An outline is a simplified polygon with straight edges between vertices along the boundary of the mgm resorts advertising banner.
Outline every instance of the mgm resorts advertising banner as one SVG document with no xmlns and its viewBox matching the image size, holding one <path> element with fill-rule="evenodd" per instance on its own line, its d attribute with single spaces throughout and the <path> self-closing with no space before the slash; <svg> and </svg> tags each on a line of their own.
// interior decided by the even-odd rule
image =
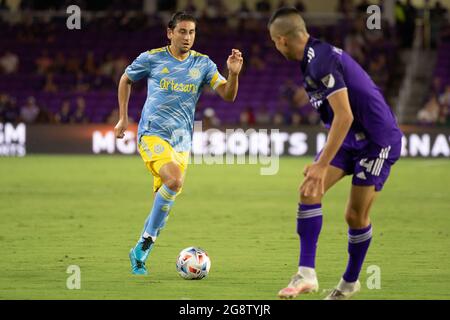
<svg viewBox="0 0 450 320">
<path fill-rule="evenodd" d="M 31 154 L 136 154 L 137 150 L 136 125 L 130 125 L 124 139 L 116 139 L 111 125 L 96 124 L 80 125 L 33 125 L 0 123 L 0 156 L 25 156 Z M 297 128 L 231 129 L 224 128 L 216 129 L 201 129 L 201 124 L 196 123 L 193 138 L 192 155 L 263 155 L 312 156 L 321 150 L 326 140 L 326 132 L 323 128 L 303 126 Z M 450 128 L 442 128 L 406 126 L 401 126 L 404 133 L 402 153 L 403 157 L 450 158 Z"/>
</svg>

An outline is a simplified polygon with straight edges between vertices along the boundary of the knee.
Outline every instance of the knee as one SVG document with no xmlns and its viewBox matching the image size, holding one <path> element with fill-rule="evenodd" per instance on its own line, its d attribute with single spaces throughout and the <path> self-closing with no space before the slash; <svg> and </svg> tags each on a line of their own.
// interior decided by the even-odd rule
<svg viewBox="0 0 450 320">
<path fill-rule="evenodd" d="M 345 219 L 348 225 L 352 228 L 358 229 L 361 228 L 365 227 L 367 224 L 367 215 L 361 210 L 349 207 L 346 212 Z"/>
<path fill-rule="evenodd" d="M 181 178 L 172 177 L 165 182 L 165 185 L 170 189 L 175 192 L 179 192 L 181 190 L 183 183 L 183 179 Z"/>
<path fill-rule="evenodd" d="M 305 196 L 304 193 L 300 192 L 300 202 L 301 204 L 310 205 L 317 204 L 321 203 L 322 199 L 322 197 L 320 196 L 313 197 L 311 196 Z"/>
</svg>

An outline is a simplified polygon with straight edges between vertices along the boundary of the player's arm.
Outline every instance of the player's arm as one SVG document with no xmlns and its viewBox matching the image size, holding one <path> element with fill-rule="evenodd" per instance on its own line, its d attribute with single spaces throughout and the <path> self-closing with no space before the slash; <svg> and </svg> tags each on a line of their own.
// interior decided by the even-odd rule
<svg viewBox="0 0 450 320">
<path fill-rule="evenodd" d="M 300 192 L 307 196 L 311 196 L 315 197 L 324 193 L 324 180 L 327 169 L 330 163 L 337 153 L 349 131 L 353 121 L 353 114 L 350 105 L 347 88 L 343 88 L 333 93 L 327 98 L 333 111 L 334 115 L 327 141 L 318 160 L 314 163 L 306 168 L 304 173 L 306 177 L 301 187 Z"/>
<path fill-rule="evenodd" d="M 228 76 L 227 81 L 217 87 L 216 91 L 222 99 L 226 101 L 233 102 L 236 98 L 238 90 L 238 80 L 239 74 L 241 70 L 243 62 L 242 54 L 238 49 L 233 49 L 231 54 L 227 60 L 227 65 L 229 72 Z"/>
<path fill-rule="evenodd" d="M 131 86 L 132 82 L 125 73 L 121 77 L 119 82 L 118 91 L 119 115 L 119 120 L 117 124 L 114 129 L 115 134 L 116 138 L 120 139 L 124 137 L 125 132 L 128 126 L 128 106 L 131 90 Z"/>
<path fill-rule="evenodd" d="M 342 89 L 329 96 L 328 99 L 329 103 L 333 111 L 334 115 L 329 134 L 321 155 L 318 160 L 317 163 L 323 166 L 328 166 L 341 146 L 353 122 L 353 114 L 350 105 L 347 89 Z"/>
<path fill-rule="evenodd" d="M 117 124 L 114 129 L 115 134 L 116 138 L 120 139 L 124 137 L 126 130 L 128 126 L 128 105 L 131 91 L 131 87 L 132 83 L 144 78 L 150 76 L 150 69 L 149 52 L 143 52 L 126 68 L 124 73 L 121 77 L 119 82 L 118 91 L 119 115 L 119 120 Z"/>
</svg>

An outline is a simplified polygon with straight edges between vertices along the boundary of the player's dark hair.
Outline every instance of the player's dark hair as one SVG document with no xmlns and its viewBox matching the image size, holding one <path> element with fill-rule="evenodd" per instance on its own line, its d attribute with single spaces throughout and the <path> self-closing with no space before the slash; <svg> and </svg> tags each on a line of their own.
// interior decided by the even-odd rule
<svg viewBox="0 0 450 320">
<path fill-rule="evenodd" d="M 277 27 L 282 35 L 287 36 L 295 34 L 299 32 L 306 33 L 307 35 L 307 30 L 304 19 L 301 15 L 300 11 L 293 7 L 282 7 L 275 11 L 271 17 L 268 24 L 269 29 L 273 23 L 274 24 L 276 20 L 281 19 L 281 21 L 277 22 Z M 289 18 L 293 16 L 297 18 L 291 19 L 284 19 L 284 21 L 280 18 Z"/>
<path fill-rule="evenodd" d="M 290 15 L 295 14 L 301 17 L 300 11 L 299 11 L 294 7 L 281 7 L 274 12 L 271 17 L 268 24 L 268 27 L 270 27 L 276 19 L 283 17 L 289 16 Z"/>
<path fill-rule="evenodd" d="M 167 27 L 172 30 L 175 29 L 175 28 L 179 22 L 186 21 L 190 21 L 195 23 L 197 30 L 197 19 L 191 14 L 184 11 L 182 11 L 174 14 L 169 22 Z"/>
</svg>

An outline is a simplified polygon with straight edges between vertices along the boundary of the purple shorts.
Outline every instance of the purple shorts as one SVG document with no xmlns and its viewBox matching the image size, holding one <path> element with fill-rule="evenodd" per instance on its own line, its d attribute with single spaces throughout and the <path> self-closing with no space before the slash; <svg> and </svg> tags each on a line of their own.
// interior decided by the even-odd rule
<svg viewBox="0 0 450 320">
<path fill-rule="evenodd" d="M 355 145 L 351 147 L 345 144 L 339 149 L 336 155 L 330 164 L 335 167 L 342 169 L 348 175 L 353 174 L 352 184 L 359 186 L 370 186 L 374 185 L 376 191 L 381 191 L 389 176 L 391 167 L 400 157 L 401 151 L 401 140 L 386 146 L 380 146 L 369 141 L 365 141 L 359 146 Z M 320 151 L 315 160 L 317 160 L 321 153 Z"/>
</svg>

